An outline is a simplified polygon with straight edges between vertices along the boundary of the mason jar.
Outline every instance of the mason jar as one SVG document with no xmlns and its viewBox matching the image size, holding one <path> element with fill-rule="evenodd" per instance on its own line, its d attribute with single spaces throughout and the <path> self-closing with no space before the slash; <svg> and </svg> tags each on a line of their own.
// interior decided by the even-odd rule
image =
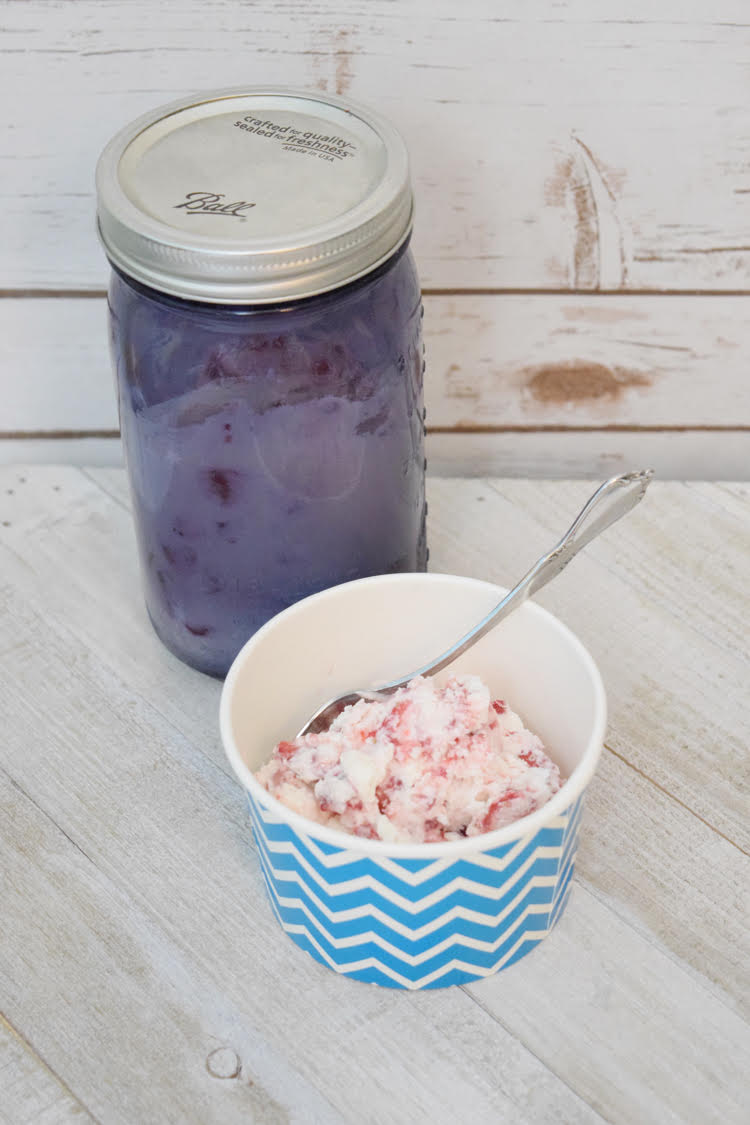
<svg viewBox="0 0 750 1125">
<path fill-rule="evenodd" d="M 107 145 L 97 167 L 98 230 L 112 268 L 109 296 L 110 329 L 122 431 L 148 612 L 158 636 L 179 659 L 220 677 L 249 636 L 273 615 L 297 600 L 331 585 L 379 573 L 426 569 L 422 313 L 418 278 L 409 246 L 413 209 L 406 148 L 388 122 L 341 97 L 279 89 L 254 88 L 207 93 L 162 107 L 129 125 Z"/>
</svg>

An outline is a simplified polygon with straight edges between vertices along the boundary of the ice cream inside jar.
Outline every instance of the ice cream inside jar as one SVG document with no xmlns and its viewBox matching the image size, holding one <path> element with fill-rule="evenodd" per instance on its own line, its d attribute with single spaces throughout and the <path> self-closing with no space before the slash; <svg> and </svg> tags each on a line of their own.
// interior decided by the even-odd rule
<svg viewBox="0 0 750 1125">
<path fill-rule="evenodd" d="M 147 607 L 157 633 L 174 653 L 204 671 L 221 676 L 248 637 L 275 613 L 310 593 L 347 580 L 380 573 L 425 569 L 423 366 L 420 290 L 409 243 L 413 209 L 406 148 L 395 130 L 381 118 L 336 96 L 254 88 L 210 93 L 163 107 L 126 127 L 104 150 L 97 171 L 99 232 L 113 269 L 109 295 L 112 348 Z"/>
</svg>

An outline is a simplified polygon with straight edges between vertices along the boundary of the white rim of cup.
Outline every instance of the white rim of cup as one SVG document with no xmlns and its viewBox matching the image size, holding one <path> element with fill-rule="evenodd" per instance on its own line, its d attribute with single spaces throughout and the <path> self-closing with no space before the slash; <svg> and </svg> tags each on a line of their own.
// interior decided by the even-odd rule
<svg viewBox="0 0 750 1125">
<path fill-rule="evenodd" d="M 535 834 L 571 806 L 583 792 L 592 778 L 602 751 L 607 719 L 606 694 L 601 676 L 592 656 L 571 629 L 550 612 L 530 600 L 519 609 L 544 617 L 562 634 L 577 651 L 589 673 L 594 691 L 594 724 L 585 750 L 577 766 L 552 798 L 538 810 L 496 830 L 460 840 L 431 843 L 393 843 L 361 837 L 319 824 L 290 809 L 270 794 L 256 779 L 242 758 L 231 729 L 230 715 L 232 699 L 245 656 L 281 618 L 295 614 L 309 602 L 331 599 L 341 587 L 383 584 L 404 579 L 404 575 L 379 575 L 344 583 L 312 595 L 288 607 L 265 624 L 247 641 L 230 666 L 221 693 L 219 723 L 224 750 L 237 778 L 255 800 L 301 836 L 318 840 L 338 849 L 377 859 L 454 859 L 491 850 Z M 500 599 L 508 589 L 481 580 L 439 573 L 422 573 L 417 576 L 420 581 L 448 580 L 496 590 Z"/>
</svg>

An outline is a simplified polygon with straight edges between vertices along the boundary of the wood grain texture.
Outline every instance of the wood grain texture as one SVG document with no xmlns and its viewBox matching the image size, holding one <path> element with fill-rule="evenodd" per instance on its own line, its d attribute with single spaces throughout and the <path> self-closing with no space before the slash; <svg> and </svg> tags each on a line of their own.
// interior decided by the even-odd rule
<svg viewBox="0 0 750 1125">
<path fill-rule="evenodd" d="M 631 4 L 625 18 L 617 4 L 566 0 L 541 14 L 519 0 L 509 0 L 500 13 L 492 0 L 469 0 L 458 9 L 449 1 L 332 0 L 240 3 L 221 0 L 188 0 L 156 7 L 142 0 L 119 6 L 92 0 L 4 2 L 0 5 L 0 98 L 14 109 L 1 124 L 2 182 L 0 288 L 102 287 L 106 267 L 93 230 L 93 169 L 99 151 L 116 130 L 143 111 L 195 90 L 252 83 L 280 83 L 349 94 L 388 115 L 405 134 L 412 156 L 418 204 L 416 247 L 426 285 L 440 287 L 747 290 L 750 282 L 747 61 L 750 27 L 743 0 L 719 0 L 710 9 L 673 0 Z"/>
<path fill-rule="evenodd" d="M 575 923 L 562 932 L 556 950 L 546 950 L 537 962 L 533 1004 L 519 979 L 499 974 L 467 989 L 542 1060 L 546 1061 L 612 1122 L 672 1123 L 697 1122 L 714 1125 L 743 1121 L 746 1110 L 744 1092 L 736 1088 L 730 1074 L 743 1071 L 748 1045 L 748 1025 L 695 985 L 691 987 L 687 974 L 647 938 L 622 925 L 604 903 L 579 885 L 571 901 Z M 715 1043 L 722 1043 L 721 1058 L 713 1051 Z M 667 1057 L 675 1060 L 675 1065 L 664 1065 Z"/>
<path fill-rule="evenodd" d="M 19 463 L 38 464 L 56 464 L 110 466 L 120 466 L 124 463 L 120 438 L 60 437 L 40 437 L 35 434 L 28 434 L 21 438 L 0 438 L 0 465 L 11 465 Z"/>
<path fill-rule="evenodd" d="M 108 269 L 94 232 L 93 172 L 99 150 L 119 127 L 147 109 L 195 90 L 253 83 L 279 83 L 350 94 L 386 114 L 402 129 L 411 150 L 418 207 L 414 245 L 427 297 L 429 456 L 433 473 L 592 477 L 645 459 L 666 476 L 684 479 L 747 478 L 750 473 L 750 413 L 745 342 L 750 292 L 747 59 L 750 25 L 743 0 L 722 0 L 710 10 L 670 0 L 631 4 L 626 17 L 610 1 L 562 0 L 544 13 L 512 0 L 499 12 L 492 0 L 470 0 L 459 10 L 447 0 L 324 0 L 302 5 L 299 0 L 184 0 L 156 8 L 142 0 L 123 6 L 91 0 L 0 0 L 0 95 L 12 108 L 0 130 L 0 391 L 0 464 L 23 460 L 118 464 L 117 427 L 101 300 L 75 300 L 76 293 L 102 293 Z"/>
<path fill-rule="evenodd" d="M 601 429 L 614 425 L 642 429 L 750 428 L 750 382 L 747 377 L 747 326 L 750 321 L 750 297 L 572 297 L 543 295 L 425 297 L 426 397 L 429 427 L 453 430 L 484 428 L 536 430 L 552 427 Z M 117 429 L 116 397 L 107 340 L 106 299 L 0 299 L 0 384 L 3 389 L 0 432 L 47 430 L 99 431 Z"/>
<path fill-rule="evenodd" d="M 673 483 L 649 489 L 648 501 L 586 549 L 560 578 L 536 598 L 572 626 L 599 663 L 613 710 L 608 746 L 746 851 L 750 853 L 750 829 L 746 816 L 750 787 L 746 750 L 750 725 L 750 700 L 745 689 L 750 658 L 746 643 L 745 576 L 750 550 L 747 485 L 717 486 Z M 431 566 L 441 571 L 441 558 L 455 554 L 454 542 L 472 544 L 461 551 L 461 573 L 510 584 L 562 533 L 591 490 L 585 483 L 563 484 L 553 491 L 545 481 L 474 482 L 475 494 L 471 504 L 455 481 L 433 481 L 433 490 L 445 497 L 431 523 Z"/>
<path fill-rule="evenodd" d="M 184 956 L 175 941 L 166 941 L 154 919 L 113 884 L 86 853 L 86 841 L 75 842 L 4 772 L 0 772 L 3 867 L 10 885 L 1 945 L 3 961 L 13 978 L 4 1001 L 47 1054 L 85 1096 L 97 1119 L 105 1121 L 192 1121 L 219 1120 L 238 1123 L 254 1118 L 280 1124 L 289 1120 L 341 1121 L 310 1084 L 302 1083 L 293 1068 L 265 1043 L 250 1021 L 239 1016 L 232 1001 L 197 967 L 186 973 Z M 71 769 L 81 767 L 75 753 L 67 752 Z M 28 916 L 27 900 L 35 902 L 34 918 Z M 131 837 L 128 849 L 136 856 L 139 850 Z"/>
<path fill-rule="evenodd" d="M 629 470 L 651 466 L 660 478 L 688 480 L 747 479 L 750 471 L 750 436 L 746 430 L 720 432 L 620 431 L 612 429 L 562 432 L 435 434 L 428 437 L 428 467 L 436 476 L 495 476 L 521 478 L 603 479 Z M 21 446 L 16 455 L 24 453 Z"/>
<path fill-rule="evenodd" d="M 6 1125 L 89 1125 L 95 1121 L 65 1086 L 44 1064 L 30 1047 L 15 1031 L 4 1017 L 0 1014 L 0 1123 Z"/>
<path fill-rule="evenodd" d="M 600 430 L 613 425 L 648 431 L 660 427 L 688 429 L 750 427 L 750 389 L 740 371 L 746 372 L 746 326 L 750 312 L 750 299 L 724 297 L 576 297 L 528 296 L 428 298 L 425 303 L 428 421 L 432 427 L 453 430 L 484 428 L 533 430 L 553 427 Z"/>
<path fill-rule="evenodd" d="M 750 937 L 747 924 L 750 913 L 747 854 L 673 795 L 674 786 L 660 788 L 631 764 L 608 748 L 587 795 L 587 826 L 577 858 L 577 874 L 593 894 L 621 916 L 647 941 L 655 934 L 671 959 L 746 1020 L 750 1015 Z M 690 873 L 686 879 L 684 842 L 691 838 Z M 614 723 L 618 723 L 619 709 L 625 705 L 617 699 Z M 736 910 L 725 911 L 728 901 L 736 905 Z"/>
<path fill-rule="evenodd" d="M 540 949 L 513 969 L 470 989 L 408 995 L 355 985 L 321 968 L 280 935 L 262 894 L 242 800 L 218 742 L 215 717 L 219 685 L 178 663 L 155 639 L 143 613 L 124 473 L 33 467 L 0 473 L 0 700 L 5 730 L 0 759 L 0 844 L 10 926 L 0 927 L 1 1006 L 24 1036 L 100 1121 L 207 1120 L 344 1120 L 524 1122 L 743 1122 L 743 1060 L 748 1050 L 745 817 L 746 770 L 736 748 L 750 736 L 750 719 L 740 685 L 748 669 L 741 636 L 743 584 L 727 580 L 706 591 L 705 567 L 720 542 L 727 574 L 746 564 L 750 498 L 746 486 L 653 484 L 644 505 L 595 543 L 539 598 L 578 631 L 602 667 L 610 701 L 609 750 L 588 798 L 577 885 L 563 923 Z M 430 480 L 432 567 L 509 582 L 539 552 L 590 490 L 580 483 Z M 102 1079 L 101 1047 L 117 1062 Z M 712 717 L 710 737 L 690 707 Z"/>
<path fill-rule="evenodd" d="M 116 528 L 129 524 L 125 511 L 78 473 L 31 473 L 21 514 L 2 550 L 3 654 L 19 675 L 0 687 L 0 705 L 14 731 L 3 749 L 3 866 L 10 883 L 10 925 L 0 933 L 0 955 L 12 987 L 4 1000 L 12 1018 L 102 1120 L 246 1121 L 253 1113 L 262 1121 L 366 1120 L 375 1105 L 378 1119 L 454 1121 L 467 1111 L 475 1121 L 600 1121 L 599 1116 L 461 990 L 414 998 L 354 985 L 324 970 L 282 938 L 262 894 L 241 794 L 223 762 L 214 727 L 219 684 L 178 665 L 150 643 L 142 613 L 133 613 L 133 551 L 123 552 Z M 121 648 L 123 664 L 91 649 L 77 631 L 107 618 L 137 625 Z M 60 547 L 65 559 L 65 600 L 83 597 L 89 609 L 70 615 L 43 592 L 50 586 L 47 558 Z M 112 571 L 102 557 L 96 564 L 105 586 L 83 572 L 90 530 L 127 564 Z M 167 687 L 166 697 L 147 702 L 128 677 L 131 656 Z M 161 709 L 171 710 L 183 689 L 186 707 L 202 714 L 199 727 L 185 735 Z M 93 1046 L 101 1042 L 117 1063 L 101 1084 Z M 234 1062 L 223 1082 L 210 1069 Z M 61 501 L 70 516 L 60 521 L 54 513 Z M 489 1059 L 504 1060 L 499 1074 Z M 28 903 L 40 903 L 32 918 Z"/>
<path fill-rule="evenodd" d="M 746 376 L 746 333 L 750 297 L 572 297 L 547 295 L 425 297 L 427 366 L 426 393 L 430 467 L 437 474 L 560 476 L 599 475 L 637 460 L 649 461 L 663 475 L 684 478 L 746 478 L 750 470 L 750 383 Z M 117 430 L 116 398 L 106 340 L 105 299 L 18 299 L 0 300 L 0 458 L 114 464 L 120 454 L 105 438 Z M 24 449 L 17 443 L 26 438 L 48 443 Z M 48 434 L 68 439 L 62 446 Z"/>
<path fill-rule="evenodd" d="M 717 986 L 722 999 L 750 1016 L 750 932 L 742 920 L 750 914 L 746 856 L 732 842 L 696 816 L 679 798 L 673 784 L 660 788 L 628 761 L 609 750 L 587 795 L 590 829 L 583 839 L 578 866 L 586 881 L 645 933 L 662 933 L 670 952 Z M 536 536 L 540 552 L 543 538 L 526 485 L 502 481 L 503 492 L 526 494 L 525 501 L 515 501 L 525 512 L 494 521 L 497 496 L 486 481 L 431 480 L 429 486 L 432 567 L 510 583 L 532 558 L 531 535 Z M 585 638 L 602 665 L 607 682 L 613 724 L 620 725 L 620 713 L 630 709 L 628 687 L 621 688 L 615 661 L 605 667 L 598 651 L 600 640 L 594 635 Z M 125 475 L 116 469 L 89 470 L 86 475 L 122 508 L 128 509 L 130 501 Z M 750 493 L 742 486 L 690 486 L 690 490 L 717 497 L 720 506 L 744 503 Z M 576 597 L 587 579 L 581 575 L 565 605 L 554 599 L 547 604 L 578 630 Z M 565 493 L 571 513 L 587 494 L 586 485 L 556 486 L 558 495 Z M 102 630 L 87 633 L 86 644 L 96 648 L 105 640 L 109 659 L 115 657 L 111 639 Z M 689 834 L 693 836 L 692 865 L 687 884 L 684 880 L 682 843 Z M 129 674 L 144 691 L 154 670 L 140 670 L 135 656 Z M 728 916 L 717 926 L 723 902 L 736 902 L 740 908 L 736 916 Z M 612 642 L 612 648 L 629 646 L 626 628 L 620 629 Z M 715 706 L 720 706 L 722 672 L 712 686 Z M 633 824 L 649 825 L 633 849 Z M 738 788 L 750 785 L 747 769 L 739 770 Z M 189 731 L 199 716 L 191 711 L 182 719 Z M 679 495 L 683 487 L 671 484 L 666 491 L 657 481 L 657 490 Z M 116 543 L 109 565 L 115 566 L 116 553 L 125 551 L 124 541 Z M 180 722 L 181 699 L 170 712 L 170 720 Z M 550 541 L 556 533 L 550 520 L 544 528 Z M 750 722 L 749 717 L 739 725 L 740 742 Z M 547 591 L 548 599 L 563 593 L 554 586 Z M 745 542 L 742 538 L 735 546 L 741 560 Z M 616 544 L 608 561 L 618 559 Z M 167 679 L 156 686 L 167 693 Z M 202 715 L 202 722 L 213 723 L 213 717 Z M 561 512 L 556 531 L 566 521 Z M 550 490 L 549 483 L 532 487 Z M 564 579 L 575 581 L 575 570 Z"/>
<path fill-rule="evenodd" d="M 600 479 L 634 468 L 652 466 L 661 479 L 707 480 L 718 479 L 747 479 L 750 462 L 750 438 L 745 430 L 719 433 L 619 432 L 593 430 L 585 432 L 469 434 L 428 434 L 427 455 L 429 472 L 438 477 L 480 477 L 488 474 L 510 478 Z M 48 439 L 0 440 L 0 466 L 21 463 L 122 466 L 123 452 L 118 439 L 88 438 L 63 438 Z"/>
</svg>

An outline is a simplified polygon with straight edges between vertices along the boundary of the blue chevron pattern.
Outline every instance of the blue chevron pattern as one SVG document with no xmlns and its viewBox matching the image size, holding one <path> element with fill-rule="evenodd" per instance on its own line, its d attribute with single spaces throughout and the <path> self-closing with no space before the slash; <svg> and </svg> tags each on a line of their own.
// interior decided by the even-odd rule
<svg viewBox="0 0 750 1125">
<path fill-rule="evenodd" d="M 538 832 L 489 851 L 478 851 L 460 859 L 401 860 L 366 856 L 352 849 L 340 849 L 295 831 L 247 794 L 263 876 L 272 906 L 281 927 L 298 945 L 328 967 L 362 981 L 406 989 L 443 987 L 479 979 L 519 960 L 551 931 L 567 903 L 574 866 L 583 797 Z"/>
</svg>

